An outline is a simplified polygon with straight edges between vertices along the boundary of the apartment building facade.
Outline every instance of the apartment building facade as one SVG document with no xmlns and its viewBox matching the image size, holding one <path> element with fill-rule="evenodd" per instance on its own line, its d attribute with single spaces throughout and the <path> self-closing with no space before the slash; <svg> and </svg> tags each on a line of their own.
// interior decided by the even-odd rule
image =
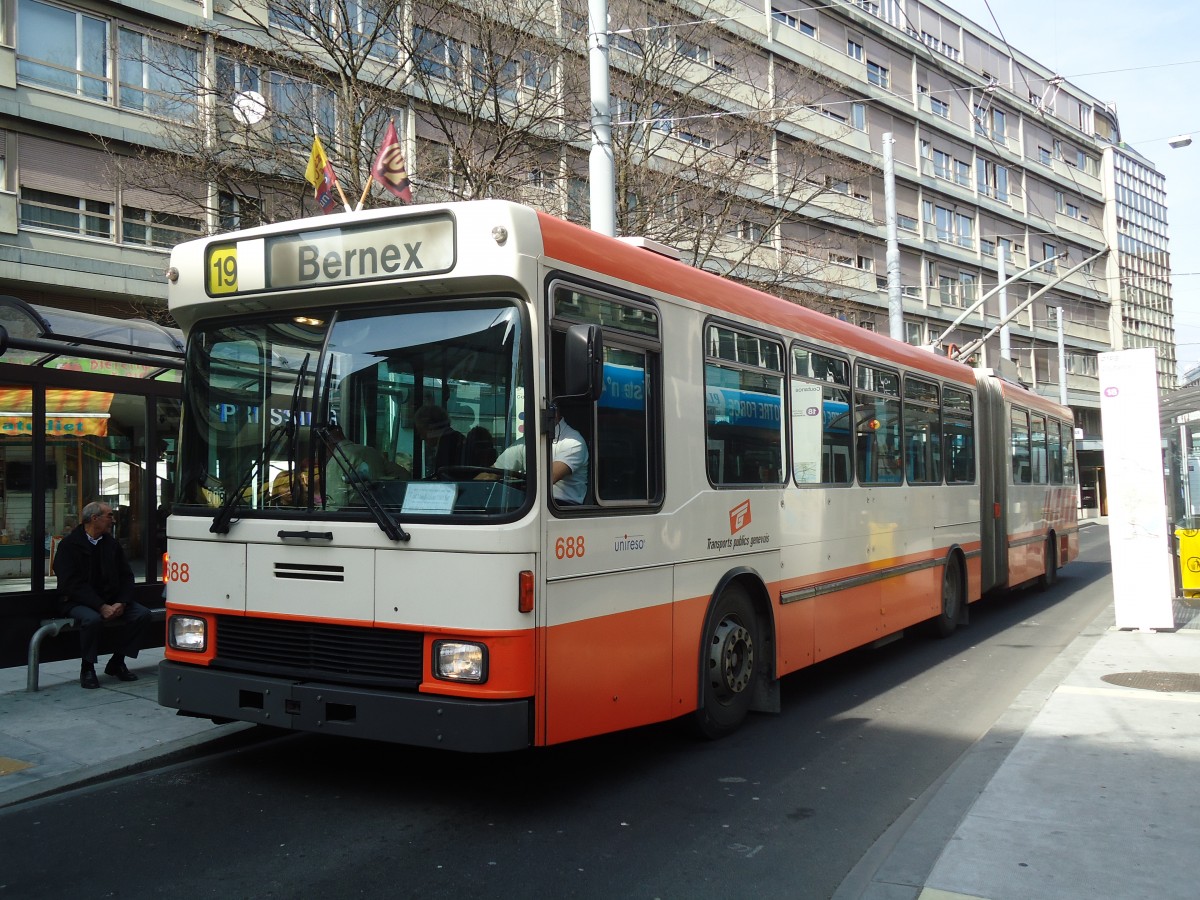
<svg viewBox="0 0 1200 900">
<path fill-rule="evenodd" d="M 998 365 L 1004 348 L 1023 380 L 1048 396 L 1061 396 L 1055 326 L 1061 314 L 1066 346 L 1066 396 L 1088 441 L 1100 441 L 1096 354 L 1133 339 L 1157 342 L 1165 380 L 1173 378 L 1169 293 L 1161 290 L 1162 272 L 1113 257 L 1126 237 L 1166 253 L 1161 180 L 1149 162 L 1121 150 L 1115 111 L 936 0 L 814 3 L 797 0 L 721 0 L 648 5 L 613 0 L 609 12 L 615 134 L 655 134 L 660 161 L 700 150 L 716 155 L 732 128 L 703 122 L 749 121 L 771 110 L 770 134 L 761 147 L 736 151 L 747 165 L 725 189 L 740 207 L 734 221 L 710 217 L 715 195 L 704 198 L 697 220 L 722 232 L 715 256 L 740 257 L 725 267 L 710 253 L 699 263 L 827 304 L 827 312 L 887 332 L 885 190 L 880 164 L 884 135 L 892 139 L 905 340 L 959 346 L 987 337 L 976 355 L 981 365 Z M 168 247 L 196 233 L 232 227 L 258 216 L 285 216 L 286 185 L 268 198 L 219 185 L 200 155 L 176 198 L 139 181 L 138 153 L 170 144 L 173 123 L 200 118 L 217 104 L 247 128 L 288 108 L 308 117 L 331 145 L 346 146 L 347 117 L 334 114 L 334 92 L 317 84 L 322 44 L 311 15 L 328 7 L 335 46 L 368 41 L 374 81 L 394 95 L 386 114 L 399 125 L 417 201 L 487 194 L 521 200 L 587 222 L 588 104 L 568 95 L 586 84 L 587 4 L 581 0 L 538 5 L 535 17 L 517 22 L 508 3 L 506 29 L 528 28 L 536 42 L 509 41 L 509 57 L 496 44 L 473 39 L 492 6 L 353 0 L 328 6 L 285 0 L 143 0 L 3 0 L 0 9 L 0 291 L 31 305 L 127 319 L 163 309 Z M 538 159 L 519 161 L 533 141 L 504 143 L 514 173 L 481 189 L 453 135 L 465 133 L 467 91 L 496 103 L 490 129 L 525 97 L 554 97 L 554 114 L 529 125 Z M 667 52 L 680 66 L 659 82 L 662 98 L 640 99 L 627 87 L 652 50 Z M 291 215 L 317 212 L 301 179 L 309 134 L 293 132 Z M 845 171 L 803 169 L 814 146 Z M 147 417 L 138 442 L 173 420 L 169 411 Z M 673 204 L 662 206 L 660 219 L 689 219 Z M 1016 316 L 998 333 L 1002 301 Z M 780 188 L 788 177 L 811 190 L 804 194 Z M 628 188 L 617 207 L 627 214 L 636 205 Z M 998 293 L 1000 256 L 1011 281 Z M 1157 206 L 1148 214 L 1137 198 L 1149 195 Z M 227 134 L 217 126 L 205 138 L 220 143 Z M 1087 490 L 1095 463 L 1080 466 Z M 499 81 L 482 91 L 484 73 Z M 265 138 L 281 146 L 279 128 Z"/>
</svg>

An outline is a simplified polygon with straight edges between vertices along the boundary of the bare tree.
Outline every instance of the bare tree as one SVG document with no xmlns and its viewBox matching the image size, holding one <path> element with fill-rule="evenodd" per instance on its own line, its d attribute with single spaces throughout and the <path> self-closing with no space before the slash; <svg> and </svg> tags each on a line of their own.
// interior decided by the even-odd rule
<svg viewBox="0 0 1200 900">
<path fill-rule="evenodd" d="M 283 220 L 318 211 L 305 175 L 314 134 L 320 137 L 350 207 L 396 202 L 370 183 L 370 166 L 389 120 L 401 126 L 417 201 L 495 197 L 519 200 L 582 222 L 587 220 L 587 158 L 591 141 L 585 0 L 476 0 L 267 0 L 230 0 L 224 15 L 180 39 L 146 43 L 146 64 L 160 75 L 164 124 L 157 144 L 125 162 L 121 181 L 167 194 L 186 192 L 211 227 L 223 229 L 259 220 Z M 752 31 L 706 5 L 642 0 L 611 0 L 609 33 L 618 231 L 670 244 L 689 263 L 775 290 L 812 306 L 836 279 L 829 255 L 843 256 L 863 215 L 868 169 L 842 153 L 842 139 L 853 132 L 852 101 L 823 75 L 781 63 L 756 45 Z"/>
<path fill-rule="evenodd" d="M 827 249 L 839 243 L 833 235 L 857 214 L 847 209 L 843 196 L 864 191 L 868 170 L 846 158 L 838 144 L 851 131 L 849 102 L 829 79 L 813 71 L 786 67 L 754 44 L 753 35 L 712 8 L 641 0 L 616 0 L 610 7 L 614 110 L 614 156 L 617 166 L 618 229 L 623 233 L 645 235 L 680 250 L 690 264 L 724 273 L 812 306 L 818 282 L 830 279 Z"/>
</svg>

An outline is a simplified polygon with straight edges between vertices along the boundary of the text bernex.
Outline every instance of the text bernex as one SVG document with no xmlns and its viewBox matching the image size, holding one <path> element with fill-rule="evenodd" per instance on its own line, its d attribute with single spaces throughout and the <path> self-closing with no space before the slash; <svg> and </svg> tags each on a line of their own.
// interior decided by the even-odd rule
<svg viewBox="0 0 1200 900">
<path fill-rule="evenodd" d="M 390 224 L 374 228 L 332 229 L 276 237 L 267 239 L 267 288 L 272 289 L 340 284 L 448 271 L 454 264 L 454 230 L 452 220 L 438 219 Z"/>
</svg>

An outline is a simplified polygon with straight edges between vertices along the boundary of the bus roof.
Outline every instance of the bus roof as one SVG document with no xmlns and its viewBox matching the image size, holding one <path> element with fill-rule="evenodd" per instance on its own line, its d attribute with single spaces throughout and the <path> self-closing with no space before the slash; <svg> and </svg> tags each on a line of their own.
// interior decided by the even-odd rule
<svg viewBox="0 0 1200 900">
<path fill-rule="evenodd" d="M 848 323 L 716 275 L 616 239 L 601 236 L 588 229 L 539 212 L 545 257 L 578 267 L 593 270 L 642 288 L 694 301 L 715 310 L 812 337 L 826 343 L 886 359 L 969 385 L 974 385 L 974 370 L 966 365 Z"/>
</svg>

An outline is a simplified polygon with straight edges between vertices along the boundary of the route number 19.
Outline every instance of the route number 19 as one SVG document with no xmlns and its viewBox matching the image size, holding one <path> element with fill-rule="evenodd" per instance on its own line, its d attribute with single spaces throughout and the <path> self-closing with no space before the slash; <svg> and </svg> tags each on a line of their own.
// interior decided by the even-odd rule
<svg viewBox="0 0 1200 900">
<path fill-rule="evenodd" d="M 208 281 L 208 294 L 213 295 L 235 293 L 237 289 L 237 250 L 236 245 L 211 248 L 209 256 Z"/>
</svg>

